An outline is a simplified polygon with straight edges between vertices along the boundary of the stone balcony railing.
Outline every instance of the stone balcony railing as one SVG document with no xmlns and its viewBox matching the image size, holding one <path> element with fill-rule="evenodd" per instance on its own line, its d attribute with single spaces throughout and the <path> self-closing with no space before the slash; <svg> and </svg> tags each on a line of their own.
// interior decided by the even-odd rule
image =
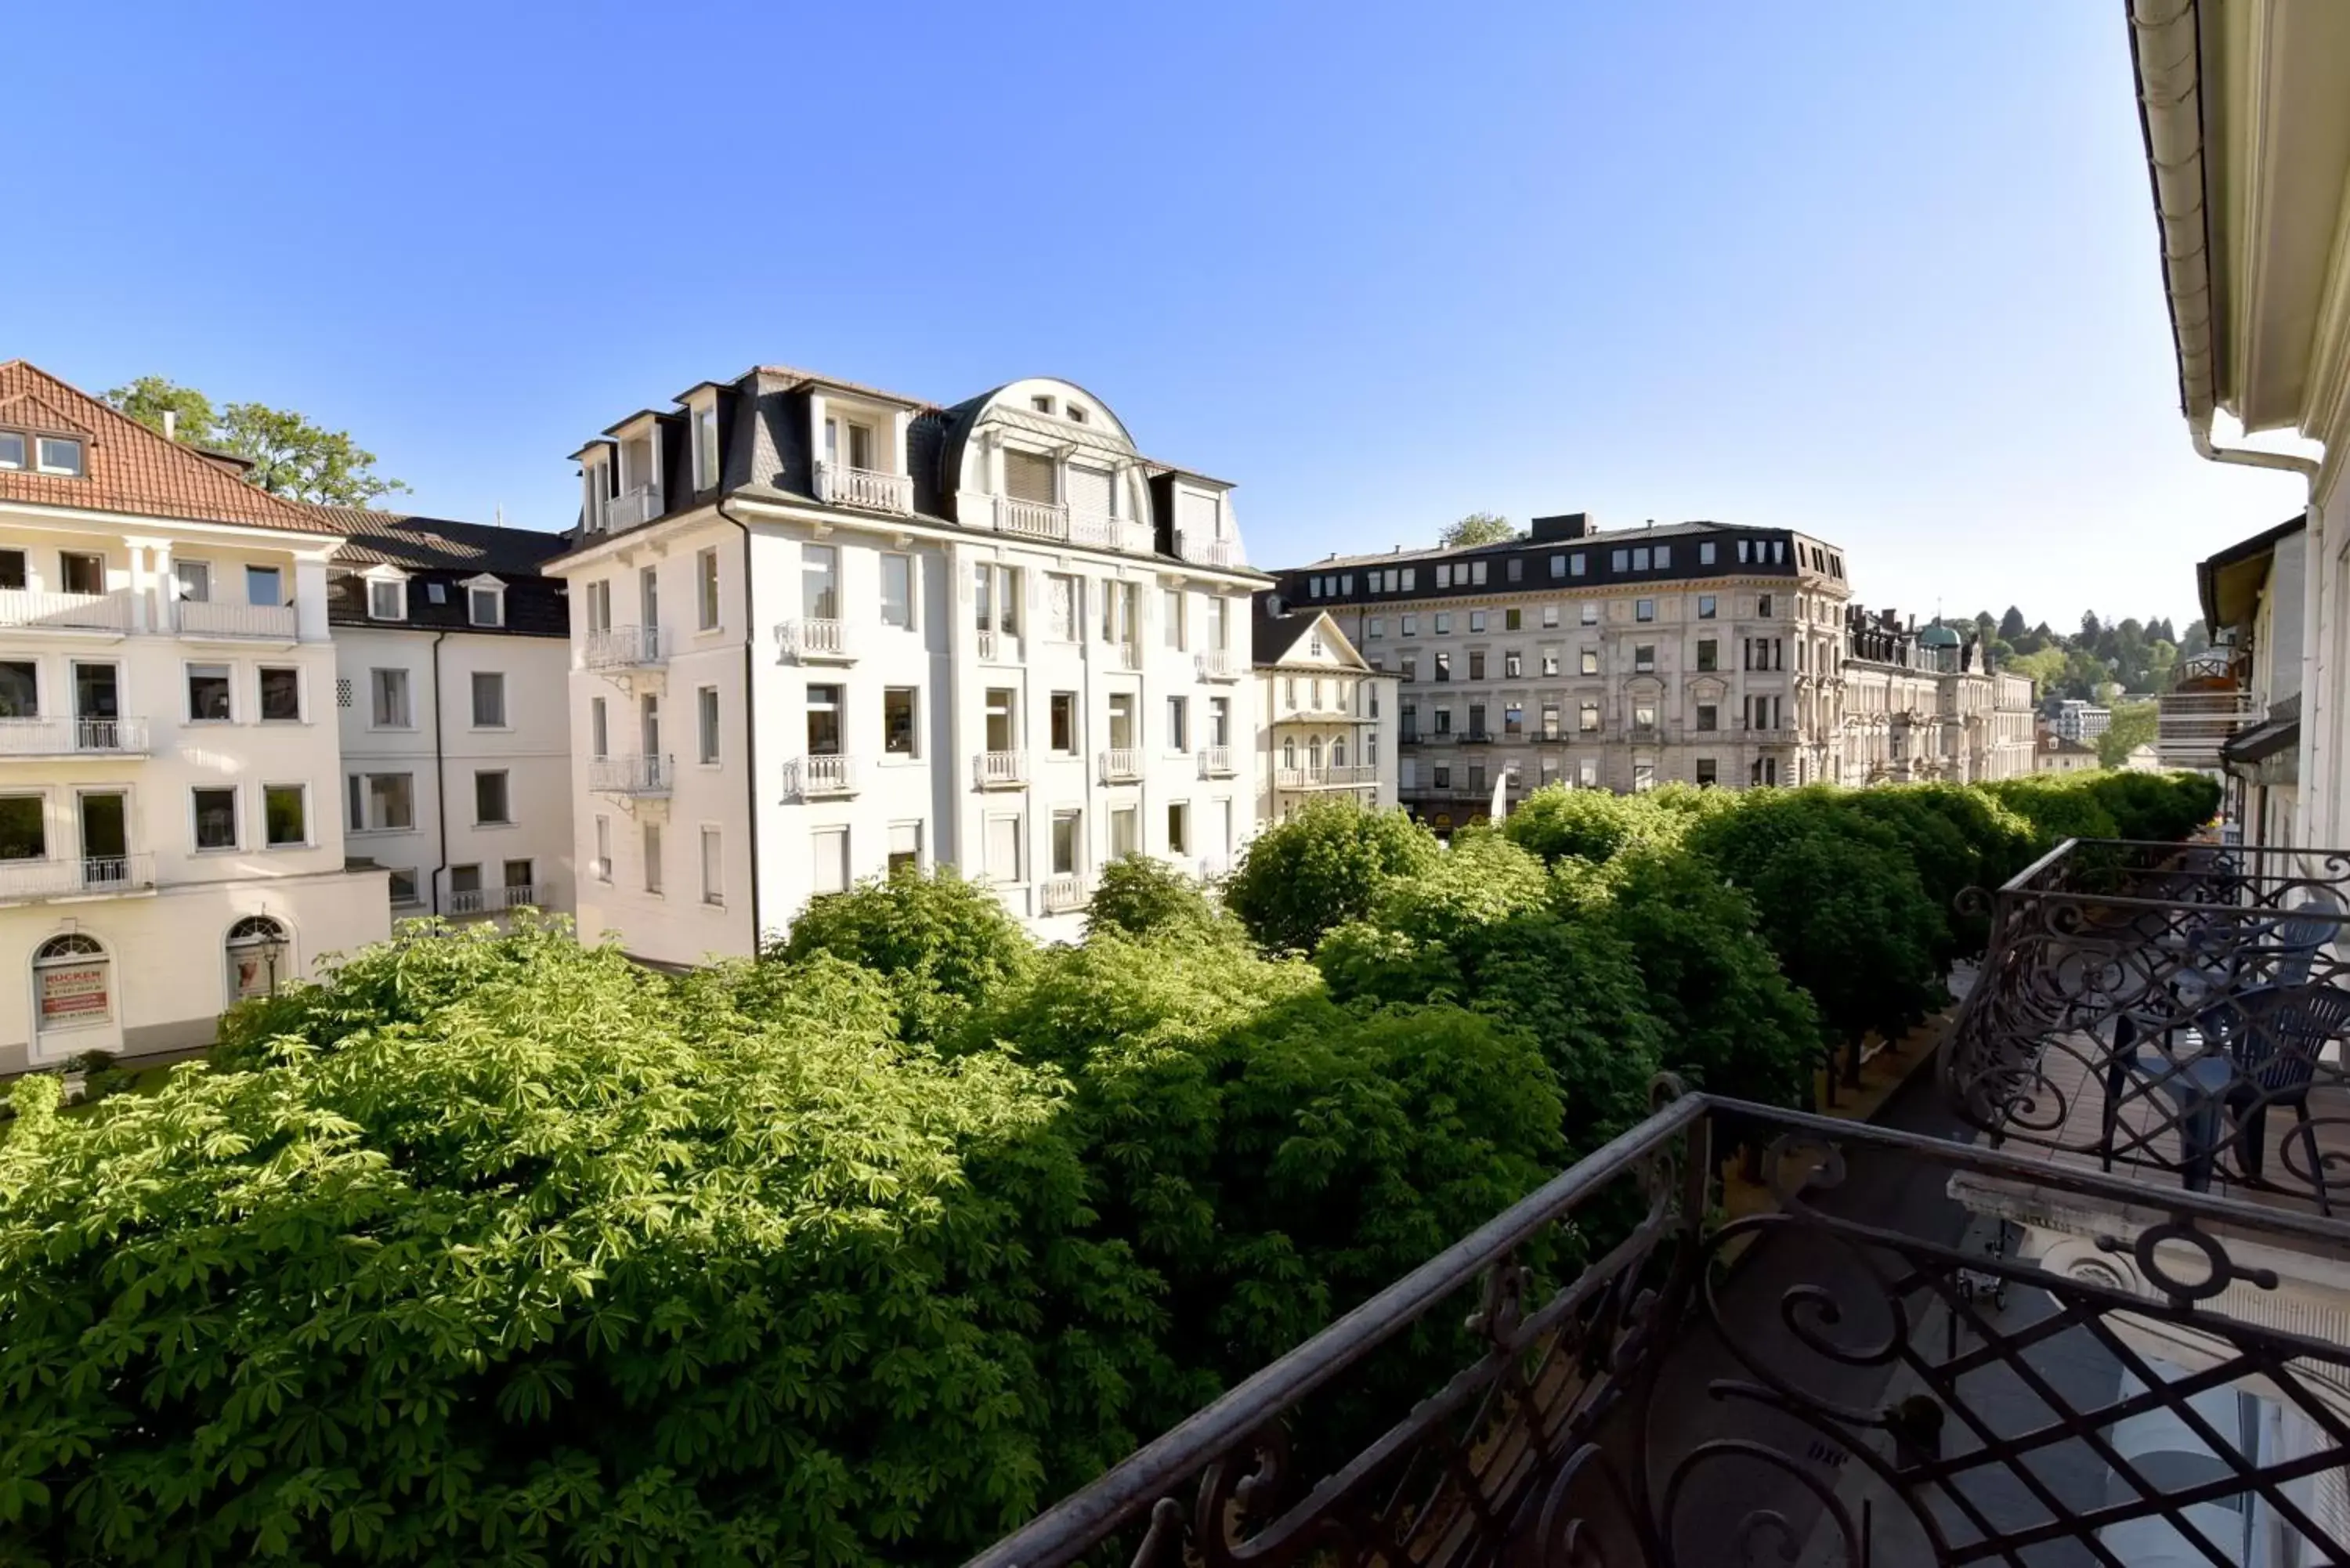
<svg viewBox="0 0 2350 1568">
<path fill-rule="evenodd" d="M 787 799 L 803 800 L 847 796 L 857 793 L 858 773 L 854 757 L 837 753 L 807 755 L 785 760 L 783 792 Z"/>
<path fill-rule="evenodd" d="M 290 605 L 255 605 L 233 602 L 182 599 L 175 603 L 177 628 L 182 636 L 291 640 L 297 636 L 296 608 Z"/>
<path fill-rule="evenodd" d="M 588 783 L 591 792 L 623 796 L 665 796 L 671 793 L 674 772 L 671 759 L 664 755 L 626 754 L 590 759 Z"/>
<path fill-rule="evenodd" d="M 815 466 L 815 493 L 817 499 L 833 504 L 899 514 L 912 512 L 911 477 L 846 466 L 818 460 Z"/>
<path fill-rule="evenodd" d="M 2175 691 L 2160 694 L 2158 700 L 2157 755 L 2163 767 L 2217 770 L 2222 765 L 2221 747 L 2239 732 L 2261 723 L 2267 714 L 2250 691 L 2236 689 L 2215 691 Z"/>
<path fill-rule="evenodd" d="M 506 913 L 527 908 L 540 908 L 552 889 L 537 884 L 509 884 L 493 887 L 452 890 L 449 896 L 449 909 L 452 915 L 477 915 Z"/>
<path fill-rule="evenodd" d="M 1129 783 L 1137 781 L 1143 775 L 1142 753 L 1139 749 L 1130 747 L 1112 747 L 1099 753 L 1099 779 L 1104 784 Z"/>
<path fill-rule="evenodd" d="M 983 789 L 1019 788 L 1028 783 L 1027 754 L 1024 750 L 983 751 L 973 756 L 974 786 Z"/>
<path fill-rule="evenodd" d="M 146 891 L 156 888 L 155 857 L 150 853 L 0 861 L 0 902 L 24 902 L 63 898 L 93 897 Z"/>
<path fill-rule="evenodd" d="M 0 590 L 0 630 L 62 630 L 128 633 L 133 623 L 133 596 L 127 591 L 99 593 L 68 593 L 16 588 Z"/>
<path fill-rule="evenodd" d="M 1235 680 L 1249 671 L 1249 660 L 1247 656 L 1232 649 L 1209 649 L 1199 652 L 1195 657 L 1195 668 L 1201 680 L 1222 681 Z"/>
<path fill-rule="evenodd" d="M 583 665 L 588 669 L 625 669 L 660 666 L 663 661 L 662 641 L 658 626 L 620 625 L 588 630 L 585 635 L 582 654 Z"/>
<path fill-rule="evenodd" d="M 1198 753 L 1198 775 L 1203 778 L 1231 777 L 1235 772 L 1235 760 L 1232 748 L 1228 745 L 1211 745 L 1201 746 Z"/>
<path fill-rule="evenodd" d="M 144 756 L 151 749 L 148 721 L 143 718 L 77 719 L 61 717 L 0 718 L 0 757 L 114 756 Z"/>
<path fill-rule="evenodd" d="M 799 663 L 853 663 L 855 655 L 843 621 L 835 618 L 806 618 L 784 621 L 775 628 L 776 640 L 784 655 Z"/>
<path fill-rule="evenodd" d="M 1083 878 L 1074 876 L 1057 876 L 1045 879 L 1039 889 L 1039 901 L 1042 911 L 1047 914 L 1064 913 L 1084 909 L 1089 900 Z"/>
</svg>

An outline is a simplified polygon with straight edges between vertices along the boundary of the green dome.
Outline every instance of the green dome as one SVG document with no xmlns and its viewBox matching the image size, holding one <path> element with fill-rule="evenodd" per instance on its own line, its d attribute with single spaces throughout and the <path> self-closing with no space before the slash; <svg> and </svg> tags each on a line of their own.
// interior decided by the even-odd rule
<svg viewBox="0 0 2350 1568">
<path fill-rule="evenodd" d="M 1920 629 L 1917 636 L 1918 645 L 1925 647 L 1958 647 L 1962 640 L 1959 633 L 1950 628 L 1937 624 Z"/>
</svg>

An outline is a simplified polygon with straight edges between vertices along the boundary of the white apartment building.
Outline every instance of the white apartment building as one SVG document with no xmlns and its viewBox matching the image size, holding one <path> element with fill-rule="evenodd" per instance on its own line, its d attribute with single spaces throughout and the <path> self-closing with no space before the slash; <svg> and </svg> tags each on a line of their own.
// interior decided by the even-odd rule
<svg viewBox="0 0 2350 1568">
<path fill-rule="evenodd" d="M 1398 805 L 1398 739 L 1399 732 L 1399 685 L 1396 676 L 1374 670 L 1326 611 L 1295 612 L 1270 592 L 1255 596 L 1251 638 L 1255 671 L 1259 791 L 1255 815 L 1260 823 L 1283 820 L 1314 799 L 1347 794 L 1374 810 Z"/>
<path fill-rule="evenodd" d="M 1279 574 L 1283 601 L 1306 610 L 1327 609 L 1372 665 L 1400 679 L 1399 794 L 1404 805 L 1441 831 L 1485 816 L 1496 784 L 1507 780 L 1509 799 L 1548 783 L 1632 792 L 1676 780 L 1702 784 L 1796 784 L 1840 776 L 1843 607 L 1850 593 L 1840 550 L 1799 534 L 1705 523 L 1596 532 L 1585 513 L 1534 519 L 1528 535 L 1493 545 L 1331 557 Z"/>
<path fill-rule="evenodd" d="M 237 463 L 179 446 L 20 359 L 0 365 L 0 1073 L 100 1049 L 130 1056 L 208 1044 L 222 1009 L 390 930 L 384 874 L 345 867 L 328 598 L 329 563 L 341 537 L 322 517 L 243 483 Z"/>
<path fill-rule="evenodd" d="M 1847 608 L 1842 674 L 1843 767 L 1840 782 L 1849 785 L 1934 781 L 1976 783 L 2023 776 L 2034 770 L 2033 686 L 2030 678 L 1991 669 L 1981 639 L 1937 623 L 1916 628 L 1887 609 L 1873 617 L 1856 605 Z"/>
<path fill-rule="evenodd" d="M 1031 378 L 948 408 L 799 370 L 764 367 L 624 419 L 580 451 L 583 527 L 575 550 L 545 568 L 569 585 L 577 911 L 583 933 L 612 930 L 637 957 L 678 965 L 752 950 L 817 896 L 905 866 L 951 865 L 993 886 L 1009 909 L 1044 937 L 1076 936 L 1098 867 L 1127 853 L 1152 854 L 1203 875 L 1222 871 L 1250 827 L 1256 794 L 1248 597 L 1267 579 L 1245 566 L 1227 483 L 1145 458 L 1110 408 L 1071 382 Z"/>
<path fill-rule="evenodd" d="M 2057 701 L 2050 714 L 2050 727 L 2064 739 L 2079 742 L 2093 742 L 2109 731 L 2112 721 L 2111 708 L 2082 699 L 2067 699 Z"/>
<path fill-rule="evenodd" d="M 494 917 L 525 906 L 567 913 L 573 909 L 569 619 L 563 587 L 540 569 L 572 543 L 567 535 L 358 509 L 316 509 L 346 540 L 328 568 L 328 611 L 336 647 L 343 798 L 348 852 L 385 867 L 394 916 Z"/>
</svg>

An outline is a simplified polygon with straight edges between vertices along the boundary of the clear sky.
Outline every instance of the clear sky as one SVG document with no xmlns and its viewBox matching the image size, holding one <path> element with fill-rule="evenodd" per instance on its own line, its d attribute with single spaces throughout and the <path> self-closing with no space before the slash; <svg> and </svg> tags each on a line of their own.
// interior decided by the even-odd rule
<svg viewBox="0 0 2350 1568">
<path fill-rule="evenodd" d="M 577 504 L 569 451 L 627 412 L 761 361 L 799 364 L 949 403 L 1023 374 L 1066 375 L 1109 401 L 1150 454 L 1233 480 L 1252 559 L 1266 566 L 1429 538 L 1461 513 L 1591 511 L 1607 526 L 1698 517 L 1804 528 L 1845 546 L 1862 597 L 1922 614 L 2021 605 L 2032 619 L 2193 614 L 2192 562 L 2299 509 L 2299 482 L 2199 462 L 2180 422 L 2120 5 L 2106 0 L 1768 5 L 1690 0 L 1506 5 L 814 6 L 363 6 L 36 7 L 13 16 L 0 128 L 18 183 L 0 226 L 0 358 L 21 355 L 95 391 L 151 370 L 229 399 L 286 404 L 361 438 L 423 513 L 565 527 Z"/>
</svg>

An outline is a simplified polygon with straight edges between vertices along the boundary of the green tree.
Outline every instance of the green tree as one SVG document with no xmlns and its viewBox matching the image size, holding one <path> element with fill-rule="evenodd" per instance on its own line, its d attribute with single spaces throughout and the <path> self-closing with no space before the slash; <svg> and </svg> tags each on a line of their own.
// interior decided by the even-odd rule
<svg viewBox="0 0 2350 1568">
<path fill-rule="evenodd" d="M 2157 735 L 2158 704 L 2152 701 L 2119 702 L 2114 706 L 2109 728 L 2095 742 L 2100 765 L 2109 768 L 2120 768 L 2135 747 L 2153 742 Z"/>
<path fill-rule="evenodd" d="M 2053 694 L 2063 680 L 2069 656 L 2065 650 L 2052 646 L 2031 651 L 2018 652 L 2007 661 L 2007 668 L 2010 672 L 2026 675 L 2032 679 L 2036 697 L 2044 698 Z"/>
<path fill-rule="evenodd" d="M 108 392 L 106 400 L 130 417 L 161 432 L 167 411 L 176 416 L 172 435 L 183 444 L 232 453 L 247 461 L 243 477 L 269 493 L 296 502 L 364 507 L 387 495 L 409 491 L 404 483 L 375 473 L 376 454 L 359 446 L 348 431 L 329 431 L 302 414 L 254 402 L 232 403 L 217 409 L 204 393 L 156 376 L 144 376 Z"/>
<path fill-rule="evenodd" d="M 1350 799 L 1312 803 L 1285 821 L 1268 826 L 1251 841 L 1222 890 L 1225 902 L 1266 950 L 1311 951 L 1326 932 L 1343 922 L 1366 917 L 1392 878 L 1422 871 L 1444 852 L 1431 834 L 1399 811 L 1371 812 Z"/>
<path fill-rule="evenodd" d="M 2011 605 L 1998 622 L 1998 637 L 2011 644 L 2015 644 L 2026 635 L 2027 628 L 2020 608 Z"/>
<path fill-rule="evenodd" d="M 1450 548 L 1466 547 L 1508 542 L 1518 536 L 1513 525 L 1506 517 L 1492 513 L 1476 512 L 1464 516 L 1441 530 L 1438 541 L 1440 547 Z"/>
<path fill-rule="evenodd" d="M 1628 844 L 1675 842 L 1686 830 L 1690 817 L 1657 792 L 1642 795 L 1617 795 L 1611 792 L 1552 785 L 1535 790 L 1505 818 L 1501 830 L 1513 842 L 1552 863 L 1566 856 L 1603 864 Z"/>
<path fill-rule="evenodd" d="M 1103 867 L 1089 905 L 1087 925 L 1089 934 L 1109 927 L 1134 937 L 1169 929 L 1190 929 L 1245 937 L 1241 930 L 1211 903 L 1202 884 L 1177 868 L 1151 857 L 1128 854 Z"/>
<path fill-rule="evenodd" d="M 941 1044 L 955 1041 L 970 1013 L 1023 975 L 1035 957 L 1033 944 L 993 892 L 963 879 L 953 867 L 941 866 L 933 876 L 903 867 L 885 879 L 862 882 L 847 892 L 818 896 L 794 921 L 786 938 L 765 948 L 766 955 L 788 963 L 825 951 L 887 976 L 899 999 L 900 1031 L 910 1044 Z"/>
</svg>

